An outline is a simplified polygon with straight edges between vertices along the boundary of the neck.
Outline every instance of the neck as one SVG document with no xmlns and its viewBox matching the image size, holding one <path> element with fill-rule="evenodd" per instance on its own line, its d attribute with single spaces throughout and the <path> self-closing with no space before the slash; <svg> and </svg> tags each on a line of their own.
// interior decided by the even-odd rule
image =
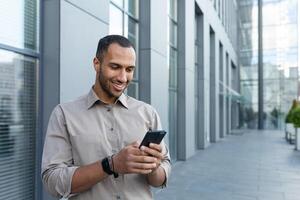
<svg viewBox="0 0 300 200">
<path fill-rule="evenodd" d="M 116 97 L 112 97 L 107 94 L 96 80 L 96 83 L 94 84 L 93 89 L 96 94 L 101 101 L 106 104 L 114 104 L 117 99 Z"/>
</svg>

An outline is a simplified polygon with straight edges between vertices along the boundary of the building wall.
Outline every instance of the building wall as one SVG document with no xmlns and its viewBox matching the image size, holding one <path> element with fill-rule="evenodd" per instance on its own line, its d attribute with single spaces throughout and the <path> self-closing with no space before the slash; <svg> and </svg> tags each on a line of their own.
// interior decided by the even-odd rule
<svg viewBox="0 0 300 200">
<path fill-rule="evenodd" d="M 91 86 L 95 80 L 95 75 L 92 61 L 95 55 L 99 38 L 100 38 L 108 34 L 109 1 L 90 1 L 87 3 L 81 0 L 66 0 L 61 1 L 60 16 L 61 17 L 60 22 L 60 102 L 69 101 L 83 94 L 87 93 Z"/>
<path fill-rule="evenodd" d="M 203 15 L 204 21 L 204 57 L 203 55 L 204 63 L 204 74 L 203 78 L 204 90 L 204 114 L 205 112 L 204 133 L 206 137 L 209 133 L 212 135 L 211 142 L 216 142 L 221 138 L 219 137 L 230 133 L 224 130 L 230 129 L 230 110 L 231 101 L 230 98 L 223 95 L 219 95 L 220 87 L 223 87 L 223 92 L 228 95 L 228 88 L 232 88 L 231 81 L 231 62 L 238 66 L 237 54 L 236 53 L 235 48 L 232 44 L 237 43 L 231 41 L 234 37 L 231 36 L 228 28 L 225 27 L 231 26 L 232 20 L 230 21 L 228 16 L 230 11 L 228 5 L 234 1 L 222 1 L 224 7 L 227 6 L 224 12 L 223 18 L 220 20 L 212 1 L 206 0 L 208 1 L 196 1 Z M 215 54 L 214 58 L 215 66 L 213 69 L 210 64 L 210 29 L 213 29 L 215 36 Z M 219 42 L 221 42 L 223 47 L 223 82 L 226 88 L 219 84 Z M 223 118 L 224 123 L 223 130 L 218 129 L 220 121 L 219 118 L 220 109 L 219 98 L 223 99 Z M 209 145 L 209 141 L 205 140 L 202 149 Z M 210 112 L 209 107 L 213 107 L 214 112 Z M 213 92 L 213 97 L 210 98 L 210 92 Z M 211 83 L 211 78 L 216 79 Z M 226 58 L 226 54 L 228 54 L 228 61 Z M 222 135 L 220 131 L 225 131 Z M 215 73 L 211 73 L 212 69 Z M 214 84 L 212 88 L 210 84 Z M 209 104 L 215 104 L 212 106 Z"/>
</svg>

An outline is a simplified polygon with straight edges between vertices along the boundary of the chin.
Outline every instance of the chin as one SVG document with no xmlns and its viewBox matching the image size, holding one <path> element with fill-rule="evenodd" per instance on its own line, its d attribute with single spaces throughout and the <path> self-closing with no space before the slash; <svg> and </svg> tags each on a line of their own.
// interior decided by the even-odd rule
<svg viewBox="0 0 300 200">
<path fill-rule="evenodd" d="M 119 98 L 122 94 L 124 91 L 120 91 L 122 92 L 114 92 L 110 93 L 116 98 Z"/>
</svg>

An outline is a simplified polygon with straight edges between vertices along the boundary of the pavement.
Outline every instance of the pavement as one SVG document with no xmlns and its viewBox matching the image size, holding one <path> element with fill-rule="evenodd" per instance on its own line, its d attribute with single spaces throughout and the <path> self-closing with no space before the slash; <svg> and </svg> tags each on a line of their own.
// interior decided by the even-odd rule
<svg viewBox="0 0 300 200">
<path fill-rule="evenodd" d="M 246 130 L 246 131 L 227 136 L 216 143 L 214 143 L 204 150 L 200 150 L 192 157 L 185 161 L 178 161 L 173 165 L 172 172 L 167 188 L 161 189 L 156 189 L 153 191 L 155 200 L 300 200 L 300 152 L 294 150 L 294 146 L 286 142 L 282 131 L 254 131 Z"/>
</svg>

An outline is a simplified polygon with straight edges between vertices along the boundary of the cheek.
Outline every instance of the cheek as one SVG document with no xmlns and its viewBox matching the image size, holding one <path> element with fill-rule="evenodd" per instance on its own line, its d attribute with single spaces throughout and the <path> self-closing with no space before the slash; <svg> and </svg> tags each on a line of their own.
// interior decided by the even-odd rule
<svg viewBox="0 0 300 200">
<path fill-rule="evenodd" d="M 127 79 L 129 82 L 132 81 L 133 77 L 133 73 L 131 73 L 127 75 Z"/>
</svg>

